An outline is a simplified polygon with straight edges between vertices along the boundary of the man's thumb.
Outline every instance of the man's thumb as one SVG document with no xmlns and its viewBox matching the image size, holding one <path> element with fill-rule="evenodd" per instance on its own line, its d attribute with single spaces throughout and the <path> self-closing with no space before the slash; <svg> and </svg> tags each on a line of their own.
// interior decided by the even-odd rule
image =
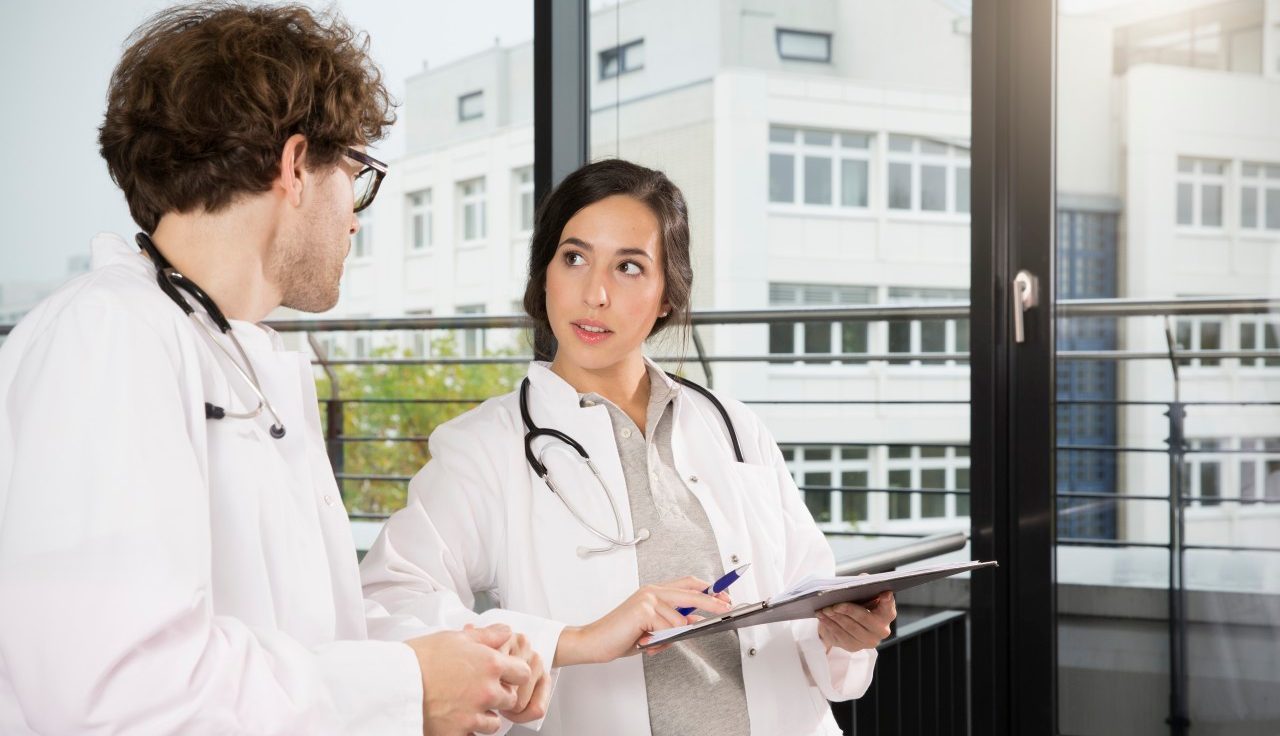
<svg viewBox="0 0 1280 736">
<path fill-rule="evenodd" d="M 469 628 L 464 632 L 479 643 L 489 647 L 497 649 L 507 642 L 512 637 L 512 630 L 505 624 L 495 624 L 481 628 Z"/>
</svg>

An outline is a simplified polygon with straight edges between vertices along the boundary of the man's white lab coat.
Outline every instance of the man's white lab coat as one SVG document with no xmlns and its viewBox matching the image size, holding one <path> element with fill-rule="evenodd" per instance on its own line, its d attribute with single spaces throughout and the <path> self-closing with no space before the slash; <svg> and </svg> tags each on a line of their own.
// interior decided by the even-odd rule
<svg viewBox="0 0 1280 736">
<path fill-rule="evenodd" d="M 361 595 L 349 523 L 324 450 L 311 369 L 305 356 L 283 349 L 276 333 L 247 323 L 232 323 L 270 400 L 282 415 L 288 433 L 281 441 L 269 437 L 270 414 L 252 419 L 206 420 L 205 401 L 239 412 L 257 405 L 249 389 L 205 334 L 157 287 L 153 265 L 116 236 L 100 236 L 94 240 L 94 271 L 70 282 L 27 315 L 0 349 L 0 733 L 86 733 L 421 734 L 421 680 L 414 653 L 401 643 L 367 641 L 366 610 Z"/>
<path fill-rule="evenodd" d="M 593 622 L 621 603 L 640 586 L 635 549 L 628 547 L 582 558 L 576 548 L 601 546 L 601 542 L 579 523 L 526 463 L 518 391 L 496 398 L 437 428 L 430 438 L 431 461 L 411 482 L 408 506 L 391 517 L 361 566 L 366 596 L 393 612 L 456 628 L 466 623 L 505 623 L 527 636 L 545 663 L 551 663 L 563 626 Z M 757 416 L 738 401 L 722 399 L 734 423 L 746 462 L 736 462 L 720 416 L 708 401 L 687 389 L 676 388 L 672 445 L 676 469 L 707 514 L 725 570 L 750 561 L 752 569 L 730 589 L 735 602 L 754 602 L 779 593 L 809 574 L 834 575 L 833 553 L 804 504 L 774 440 Z M 814 619 L 744 628 L 738 632 L 750 722 L 754 734 L 802 736 L 839 734 L 827 701 L 859 697 L 870 685 L 876 652 L 824 651 Z M 607 664 L 566 667 L 552 672 L 556 682 L 541 734 L 640 736 L 650 732 L 642 657 L 629 655 Z M 625 479 L 606 406 L 582 407 L 575 389 L 541 363 L 530 365 L 529 410 L 536 425 L 565 432 L 585 447 L 617 500 L 625 536 L 634 535 Z M 548 453 L 546 463 L 557 486 L 595 527 L 614 535 L 614 518 L 602 486 L 571 451 Z M 478 615 L 472 612 L 474 590 L 491 592 L 501 606 Z M 395 635 L 372 623 L 371 636 Z M 537 439 L 533 447 L 540 453 L 547 440 Z"/>
</svg>

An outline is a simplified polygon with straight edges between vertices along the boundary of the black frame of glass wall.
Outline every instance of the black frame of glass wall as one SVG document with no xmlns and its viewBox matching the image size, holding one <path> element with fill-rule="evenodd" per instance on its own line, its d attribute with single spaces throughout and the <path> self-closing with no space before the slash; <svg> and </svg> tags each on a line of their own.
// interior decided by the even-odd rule
<svg viewBox="0 0 1280 736">
<path fill-rule="evenodd" d="M 999 560 L 1000 568 L 972 577 L 971 681 L 972 733 L 999 735 L 1057 732 L 1054 453 L 1054 331 L 1055 141 L 1054 96 L 1056 41 L 1055 0 L 979 0 L 973 4 L 972 68 L 971 405 L 972 550 L 974 558 Z M 534 183 L 538 203 L 562 177 L 588 159 L 589 10 L 587 1 L 534 0 Z M 1024 268 L 1039 278 L 1039 306 L 1025 313 L 1025 342 L 1013 342 L 1013 277 Z"/>
</svg>

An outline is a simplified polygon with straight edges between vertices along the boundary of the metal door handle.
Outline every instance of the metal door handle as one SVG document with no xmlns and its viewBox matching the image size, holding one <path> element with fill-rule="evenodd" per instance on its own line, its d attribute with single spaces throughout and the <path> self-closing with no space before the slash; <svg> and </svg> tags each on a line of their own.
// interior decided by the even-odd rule
<svg viewBox="0 0 1280 736">
<path fill-rule="evenodd" d="M 1024 319 L 1024 312 L 1038 305 L 1038 279 L 1027 270 L 1023 269 L 1018 272 L 1013 281 L 1013 297 L 1012 301 L 1014 322 L 1015 343 L 1021 343 L 1025 342 Z"/>
</svg>

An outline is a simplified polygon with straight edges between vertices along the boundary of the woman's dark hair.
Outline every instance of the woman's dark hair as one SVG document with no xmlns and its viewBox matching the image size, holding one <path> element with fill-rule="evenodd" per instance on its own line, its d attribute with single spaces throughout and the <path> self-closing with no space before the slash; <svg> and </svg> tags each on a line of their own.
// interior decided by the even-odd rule
<svg viewBox="0 0 1280 736">
<path fill-rule="evenodd" d="M 537 210 L 532 235 L 527 284 L 523 302 L 526 311 L 533 321 L 533 346 L 536 359 L 549 360 L 555 355 L 556 345 L 546 309 L 546 272 L 557 250 L 564 227 L 583 208 L 614 195 L 627 195 L 643 203 L 652 211 L 659 223 L 662 247 L 661 254 L 665 285 L 664 299 L 671 307 L 666 317 L 659 317 L 650 333 L 651 337 L 674 323 L 687 330 L 690 324 L 690 301 L 693 277 L 690 254 L 690 237 L 687 208 L 683 193 L 661 172 L 619 159 L 607 159 L 588 164 L 569 174 L 541 203 Z"/>
</svg>

